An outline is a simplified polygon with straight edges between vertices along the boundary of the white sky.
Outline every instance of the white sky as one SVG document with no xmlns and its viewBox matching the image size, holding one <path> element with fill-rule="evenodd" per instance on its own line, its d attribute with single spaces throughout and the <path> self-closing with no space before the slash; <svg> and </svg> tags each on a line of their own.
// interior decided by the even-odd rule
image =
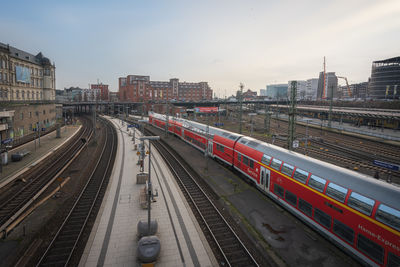
<svg viewBox="0 0 400 267">
<path fill-rule="evenodd" d="M 218 97 L 233 94 L 243 81 L 246 88 L 258 91 L 270 83 L 285 83 L 289 80 L 316 78 L 323 67 L 323 56 L 327 58 L 327 70 L 348 78 L 349 82 L 366 82 L 370 74 L 372 61 L 400 56 L 400 1 L 343 0 L 338 1 L 318 0 L 286 1 L 86 1 L 70 1 L 63 3 L 48 1 L 9 1 L 3 5 L 0 20 L 0 41 L 34 54 L 40 51 L 56 63 L 57 89 L 73 86 L 87 87 L 89 83 L 103 82 L 110 85 L 112 91 L 118 91 L 118 78 L 130 74 L 149 75 L 152 80 L 166 80 L 176 77 L 183 81 L 207 81 Z"/>
</svg>

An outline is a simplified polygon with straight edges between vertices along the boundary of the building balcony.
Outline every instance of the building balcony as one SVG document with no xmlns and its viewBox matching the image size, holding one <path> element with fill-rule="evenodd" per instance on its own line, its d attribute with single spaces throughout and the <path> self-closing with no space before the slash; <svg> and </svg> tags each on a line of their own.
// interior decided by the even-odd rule
<svg viewBox="0 0 400 267">
<path fill-rule="evenodd" d="M 9 118 L 14 117 L 14 113 L 15 111 L 13 110 L 11 111 L 0 111 L 0 118 Z"/>
<path fill-rule="evenodd" d="M 8 124 L 0 124 L 0 131 L 3 131 L 8 129 Z"/>
</svg>

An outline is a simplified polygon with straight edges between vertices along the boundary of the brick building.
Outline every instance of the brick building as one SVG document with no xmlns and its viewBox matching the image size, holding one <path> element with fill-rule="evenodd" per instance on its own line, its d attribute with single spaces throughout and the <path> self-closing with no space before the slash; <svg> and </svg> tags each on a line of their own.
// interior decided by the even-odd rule
<svg viewBox="0 0 400 267">
<path fill-rule="evenodd" d="M 91 84 L 90 87 L 91 90 L 97 90 L 99 93 L 99 99 L 96 100 L 100 100 L 107 101 L 109 100 L 109 85 L 104 84 L 100 83 L 101 84 Z"/>
<path fill-rule="evenodd" d="M 243 92 L 243 99 L 246 100 L 255 99 L 257 96 L 257 92 L 255 91 L 253 91 L 249 89 L 245 92 Z"/>
<path fill-rule="evenodd" d="M 179 82 L 179 79 L 175 78 L 171 79 L 168 81 L 151 81 L 150 76 L 128 75 L 129 76 L 119 78 L 119 96 L 121 101 L 134 101 L 132 102 L 157 101 L 173 100 L 182 101 L 187 101 L 212 100 L 212 91 L 207 82 L 200 82 L 196 83 L 188 82 Z"/>
</svg>

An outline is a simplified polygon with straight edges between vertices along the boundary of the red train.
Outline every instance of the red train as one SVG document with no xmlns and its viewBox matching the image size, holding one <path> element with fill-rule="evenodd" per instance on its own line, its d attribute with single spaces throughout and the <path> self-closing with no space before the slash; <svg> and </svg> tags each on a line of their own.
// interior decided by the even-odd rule
<svg viewBox="0 0 400 267">
<path fill-rule="evenodd" d="M 361 174 L 248 137 L 188 120 L 171 118 L 168 122 L 170 131 L 198 149 L 223 162 L 233 167 L 247 177 L 261 190 L 287 209 L 337 244 L 349 251 L 364 263 L 373 266 L 400 266 L 400 188 Z M 164 130 L 166 119 L 164 115 L 149 113 L 149 124 Z"/>
</svg>

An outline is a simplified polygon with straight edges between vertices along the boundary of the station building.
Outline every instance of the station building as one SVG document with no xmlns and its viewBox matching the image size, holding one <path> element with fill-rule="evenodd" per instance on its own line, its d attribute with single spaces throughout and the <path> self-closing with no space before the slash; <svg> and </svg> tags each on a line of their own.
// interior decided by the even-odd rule
<svg viewBox="0 0 400 267">
<path fill-rule="evenodd" d="M 127 75 L 129 76 L 119 78 L 119 95 L 120 101 L 125 101 L 140 102 L 153 101 L 157 102 L 169 100 L 184 101 L 189 101 L 212 100 L 212 91 L 207 82 L 179 82 L 179 79 L 173 78 L 168 81 L 151 81 L 150 76 L 134 75 Z"/>
<path fill-rule="evenodd" d="M 369 96 L 373 99 L 400 99 L 400 57 L 393 57 L 395 58 L 384 59 L 386 60 L 375 61 L 372 63 L 371 78 L 369 82 L 368 88 L 368 92 Z"/>
<path fill-rule="evenodd" d="M 6 44 L 0 43 L 0 109 L 1 113 L 0 120 L 0 144 L 4 146 L 5 143 L 14 142 L 18 139 L 32 133 L 38 129 L 47 129 L 55 124 L 56 120 L 55 93 L 55 65 L 46 57 L 40 52 L 36 55 L 31 54 Z"/>
</svg>

